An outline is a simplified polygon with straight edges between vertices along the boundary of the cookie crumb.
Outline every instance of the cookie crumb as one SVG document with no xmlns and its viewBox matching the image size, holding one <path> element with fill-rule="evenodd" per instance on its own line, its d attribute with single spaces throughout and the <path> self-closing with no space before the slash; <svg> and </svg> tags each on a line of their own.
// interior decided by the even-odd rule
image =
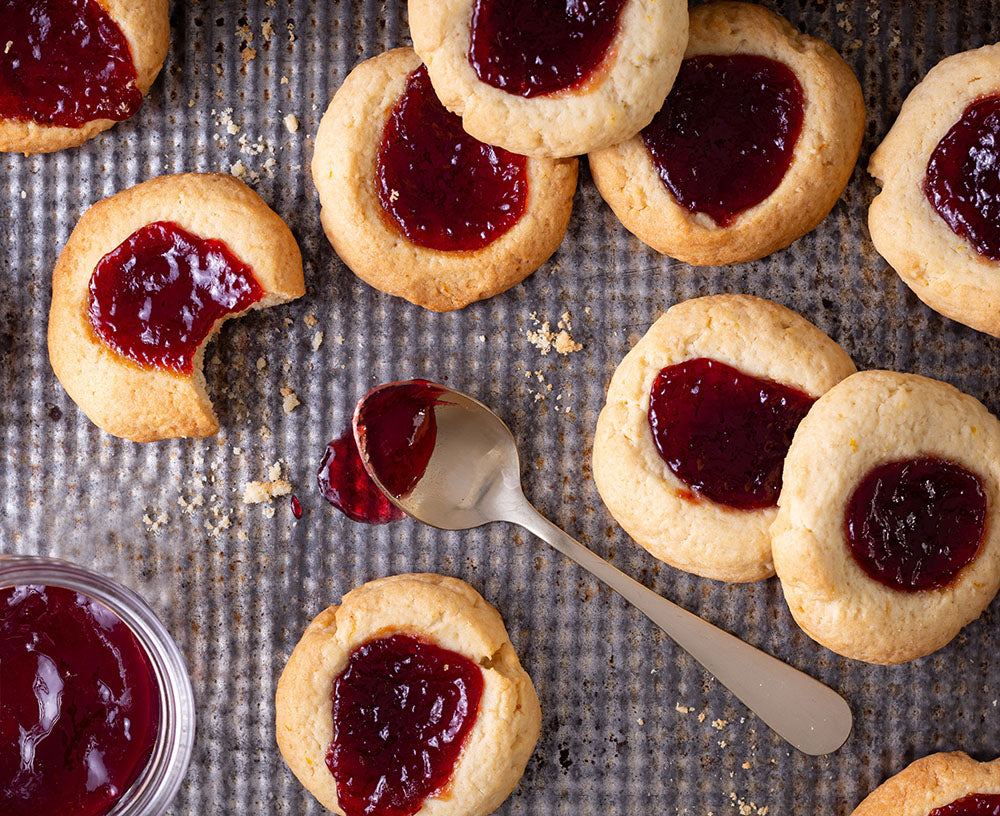
<svg viewBox="0 0 1000 816">
<path fill-rule="evenodd" d="M 8 40 L 5 46 L 4 53 L 7 54 L 10 50 L 13 45 L 13 40 Z"/>
<path fill-rule="evenodd" d="M 287 131 L 294 134 L 299 130 L 299 122 L 297 118 L 294 114 L 288 114 L 283 118 L 284 125 Z"/>
<path fill-rule="evenodd" d="M 291 414 L 301 403 L 292 389 L 287 387 L 281 387 L 280 392 L 283 397 L 283 409 L 285 414 Z"/>
<path fill-rule="evenodd" d="M 324 335 L 322 331 L 317 331 L 314 335 L 312 339 L 312 347 L 313 351 L 318 350 L 322 344 Z"/>
<path fill-rule="evenodd" d="M 554 349 L 559 355 L 566 355 L 582 350 L 583 346 L 574 340 L 568 330 L 571 326 L 571 317 L 568 311 L 563 313 L 557 324 L 558 332 L 553 332 L 549 321 L 540 321 L 535 312 L 531 313 L 530 318 L 537 328 L 526 330 L 526 337 L 540 352 L 544 356 Z"/>
<path fill-rule="evenodd" d="M 169 523 L 169 515 L 165 512 L 158 512 L 154 510 L 152 517 L 149 513 L 143 514 L 142 521 L 146 526 L 147 530 L 151 533 L 158 533 L 165 525 Z"/>
<path fill-rule="evenodd" d="M 684 714 L 688 714 L 693 710 L 689 707 L 683 705 L 679 703 L 675 705 L 675 710 L 679 713 Z"/>
<path fill-rule="evenodd" d="M 314 313 L 310 312 L 304 316 L 303 320 L 307 327 L 312 328 L 317 325 L 318 321 Z"/>
<path fill-rule="evenodd" d="M 255 504 L 268 502 L 277 497 L 288 495 L 292 492 L 292 485 L 288 480 L 281 478 L 281 462 L 276 462 L 269 468 L 266 481 L 252 481 L 247 484 L 244 491 L 243 500 L 245 504 Z"/>
<path fill-rule="evenodd" d="M 711 724 L 713 728 L 720 731 L 728 725 L 727 720 L 717 719 L 713 720 Z"/>
</svg>

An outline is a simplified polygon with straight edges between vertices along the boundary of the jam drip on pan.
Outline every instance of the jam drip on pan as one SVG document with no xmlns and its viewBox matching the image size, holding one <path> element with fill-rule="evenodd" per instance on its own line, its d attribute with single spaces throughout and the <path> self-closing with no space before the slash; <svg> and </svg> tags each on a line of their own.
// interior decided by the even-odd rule
<svg viewBox="0 0 1000 816">
<path fill-rule="evenodd" d="M 967 108 L 960 119 L 937 145 L 929 161 L 923 187 L 926 196 L 933 207 L 955 233 L 969 241 L 979 254 L 991 260 L 1000 262 L 1000 94 L 978 100 Z"/>
<path fill-rule="evenodd" d="M 354 650 L 343 673 L 336 679 L 333 692 L 334 737 L 327 754 L 327 764 L 337 783 L 338 803 L 348 816 L 410 816 L 418 811 L 425 800 L 447 788 L 465 742 L 477 719 L 484 683 L 481 667 L 464 656 L 405 633 L 374 639 Z"/>
<path fill-rule="evenodd" d="M 0 589 L 0 800 L 4 816 L 38 816 L 42 814 L 73 814 L 77 816 L 104 816 L 140 775 L 153 751 L 160 723 L 159 689 L 150 660 L 134 634 L 115 614 L 94 600 L 68 589 L 49 586 L 17 586 Z"/>
<path fill-rule="evenodd" d="M 0 0 L 0 118 L 34 121 L 41 124 L 75 128 L 97 119 L 123 120 L 133 115 L 140 107 L 142 98 L 129 45 L 124 33 L 96 0 Z"/>
<path fill-rule="evenodd" d="M 619 18 L 627 0 L 476 0 L 472 18 L 468 59 L 478 78 L 490 86 L 527 98 L 550 94 L 584 85 L 604 61 L 619 29 Z"/>
<path fill-rule="evenodd" d="M 751 510 L 775 505 L 781 488 L 782 467 L 796 428 L 815 401 L 813 397 L 787 386 L 751 376 L 716 360 L 697 358 L 661 369 L 651 389 L 648 417 L 653 439 L 661 456 L 673 473 L 700 496 L 730 507 Z"/>
<path fill-rule="evenodd" d="M 244 311 L 265 295 L 250 267 L 239 260 L 221 240 L 199 238 L 171 222 L 154 222 L 141 228 L 99 261 L 89 283 L 88 317 L 96 336 L 117 353 L 144 368 L 156 368 L 189 376 L 193 371 L 195 354 L 220 318 Z"/>
<path fill-rule="evenodd" d="M 706 213 L 718 226 L 730 226 L 740 213 L 762 202 L 776 190 L 791 164 L 804 119 L 804 95 L 796 75 L 785 64 L 757 55 L 738 54 L 729 56 L 698 56 L 684 60 L 674 85 L 659 113 L 641 134 L 661 180 L 679 204 L 692 213 Z"/>
<path fill-rule="evenodd" d="M 409 75 L 403 95 L 397 101 L 386 124 L 378 152 L 375 178 L 378 198 L 389 221 L 413 243 L 429 249 L 447 251 L 472 251 L 484 248 L 511 229 L 525 213 L 528 191 L 526 158 L 480 142 L 464 132 L 460 118 L 446 110 L 435 94 L 424 65 Z"/>
<path fill-rule="evenodd" d="M 415 380 L 376 389 L 364 398 L 365 413 L 356 420 L 357 432 L 367 453 L 370 464 L 384 486 L 393 496 L 402 497 L 410 493 L 423 474 L 434 450 L 437 432 L 434 410 L 442 391 L 432 382 Z M 352 519 L 359 522 L 380 524 L 399 520 L 405 515 L 389 501 L 368 474 L 363 465 L 353 431 L 348 431 L 328 445 L 318 473 L 320 489 L 326 499 Z"/>
<path fill-rule="evenodd" d="M 984 533 L 987 508 L 986 494 L 979 477 L 957 464 L 933 456 L 886 463 L 871 470 L 855 489 L 848 503 L 845 516 L 845 531 L 850 550 L 858 564 L 872 578 L 894 589 L 911 592 L 947 586 L 978 554 Z"/>
</svg>

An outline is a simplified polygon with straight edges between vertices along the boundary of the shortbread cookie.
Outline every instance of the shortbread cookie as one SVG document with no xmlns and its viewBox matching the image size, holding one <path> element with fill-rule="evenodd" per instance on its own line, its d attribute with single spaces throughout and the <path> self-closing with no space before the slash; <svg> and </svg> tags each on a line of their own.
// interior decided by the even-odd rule
<svg viewBox="0 0 1000 816">
<path fill-rule="evenodd" d="M 915 761 L 902 771 L 885 782 L 874 791 L 855 809 L 852 816 L 993 816 L 1000 811 L 1000 760 L 979 763 L 962 752 L 934 754 Z"/>
<path fill-rule="evenodd" d="M 437 94 L 447 108 L 462 116 L 463 127 L 476 138 L 529 156 L 562 157 L 578 155 L 628 139 L 650 122 L 668 92 L 677 73 L 687 38 L 687 3 L 682 0 L 601 0 L 573 6 L 540 0 L 409 0 L 409 19 L 414 48 L 426 64 Z"/>
<path fill-rule="evenodd" d="M 94 423 L 113 435 L 144 442 L 167 438 L 208 436 L 219 430 L 202 371 L 205 347 L 225 319 L 299 297 L 305 293 L 301 255 L 289 228 L 250 188 L 229 175 L 188 174 L 156 178 L 96 203 L 81 217 L 55 267 L 48 331 L 49 356 L 54 371 L 68 393 Z"/>
<path fill-rule="evenodd" d="M 314 619 L 293 652 L 279 680 L 276 697 L 276 738 L 283 757 L 300 782 L 330 811 L 348 816 L 412 813 L 422 816 L 484 816 L 496 809 L 517 785 L 540 734 L 540 708 L 532 682 L 519 662 L 499 614 L 465 581 L 433 574 L 409 574 L 378 579 L 353 590 Z"/>
<path fill-rule="evenodd" d="M 869 209 L 869 228 L 877 250 L 924 303 L 947 317 L 994 336 L 1000 336 L 1000 76 L 1000 43 L 949 57 L 933 68 L 908 96 L 893 127 L 872 156 L 868 170 L 883 188 Z"/>
<path fill-rule="evenodd" d="M 692 8 L 690 39 L 680 73 L 662 108 L 649 126 L 631 140 L 589 155 L 591 171 L 599 191 L 626 228 L 655 250 L 693 265 L 717 265 L 755 260 L 783 248 L 816 227 L 832 209 L 851 176 L 860 149 L 865 119 L 864 99 L 856 77 L 835 50 L 821 41 L 800 33 L 785 20 L 760 5 L 736 2 L 712 2 Z"/>
<path fill-rule="evenodd" d="M 771 530 L 775 568 L 794 619 L 813 639 L 841 655 L 874 663 L 891 664 L 913 660 L 941 648 L 985 609 L 1000 588 L 1000 423 L 980 402 L 947 384 L 914 375 L 869 370 L 850 377 L 822 397 L 799 426 L 785 463 L 778 515 Z"/>
<path fill-rule="evenodd" d="M 45 153 L 79 145 L 135 113 L 163 65 L 169 43 L 168 0 L 0 0 L 0 18 L 5 22 L 0 35 L 0 152 Z"/>
<path fill-rule="evenodd" d="M 745 295 L 718 295 L 686 301 L 670 308 L 624 358 L 615 372 L 597 424 L 593 457 L 594 479 L 605 505 L 627 533 L 655 557 L 685 571 L 721 581 L 756 581 L 773 575 L 768 528 L 775 515 L 783 460 L 798 422 L 818 397 L 856 369 L 848 356 L 833 340 L 800 316 L 773 302 Z"/>
<path fill-rule="evenodd" d="M 321 218 L 326 234 L 341 258 L 358 276 L 376 288 L 434 311 L 452 310 L 505 291 L 539 268 L 561 244 L 569 221 L 577 176 L 577 160 L 530 159 L 478 142 L 463 131 L 459 119 L 442 107 L 414 50 L 400 47 L 357 65 L 335 95 L 320 125 L 311 169 L 322 206 Z"/>
</svg>

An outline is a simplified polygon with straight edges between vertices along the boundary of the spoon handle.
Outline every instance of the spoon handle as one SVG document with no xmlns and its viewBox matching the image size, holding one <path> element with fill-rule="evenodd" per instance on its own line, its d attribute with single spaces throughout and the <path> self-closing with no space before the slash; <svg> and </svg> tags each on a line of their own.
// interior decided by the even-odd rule
<svg viewBox="0 0 1000 816">
<path fill-rule="evenodd" d="M 692 656 L 774 731 L 802 752 L 812 755 L 823 755 L 837 750 L 843 745 L 852 730 L 852 715 L 849 705 L 839 694 L 813 678 L 769 655 L 674 604 L 623 573 L 575 540 L 540 514 L 525 498 L 522 504 L 507 510 L 506 519 L 527 529 L 604 582 L 640 610 Z"/>
</svg>

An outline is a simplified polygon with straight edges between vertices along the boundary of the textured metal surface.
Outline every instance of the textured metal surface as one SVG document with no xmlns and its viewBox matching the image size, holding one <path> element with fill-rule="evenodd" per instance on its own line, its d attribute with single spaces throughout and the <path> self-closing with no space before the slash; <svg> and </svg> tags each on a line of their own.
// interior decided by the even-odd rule
<svg viewBox="0 0 1000 816">
<path fill-rule="evenodd" d="M 763 262 L 699 271 L 659 257 L 631 238 L 602 203 L 584 168 L 568 238 L 553 261 L 513 291 L 453 314 L 431 314 L 365 287 L 339 262 L 323 236 L 309 170 L 313 135 L 328 100 L 353 64 L 408 39 L 403 0 L 174 2 L 171 51 L 164 71 L 138 115 L 80 149 L 43 157 L 2 156 L 0 186 L 0 549 L 5 552 L 55 554 L 96 567 L 140 591 L 159 612 L 189 661 L 199 708 L 199 739 L 187 781 L 173 814 L 317 814 L 322 811 L 285 769 L 272 740 L 273 691 L 284 661 L 310 617 L 358 583 L 387 574 L 417 569 L 466 578 L 502 611 L 518 652 L 538 687 L 544 713 L 543 736 L 520 786 L 501 814 L 771 814 L 846 814 L 881 779 L 927 751 L 965 749 L 984 759 L 1000 754 L 997 604 L 946 649 L 914 664 L 885 669 L 846 661 L 813 644 L 791 621 L 776 581 L 728 587 L 659 566 L 617 528 L 600 504 L 589 470 L 591 436 L 613 366 L 664 308 L 683 298 L 725 291 L 754 293 L 790 305 L 842 342 L 860 366 L 898 368 L 948 380 L 1000 411 L 996 378 L 1000 344 L 923 308 L 873 250 L 864 219 L 875 186 L 862 170 L 910 88 L 940 57 L 997 40 L 998 0 L 956 2 L 835 0 L 768 2 L 799 26 L 835 45 L 856 69 L 865 92 L 870 117 L 861 162 L 843 199 L 817 231 Z M 46 361 L 45 338 L 51 268 L 77 217 L 94 201 L 159 173 L 229 169 L 237 160 L 261 177 L 251 184 L 289 222 L 304 251 L 309 295 L 295 303 L 229 323 L 208 352 L 207 374 L 223 430 L 216 438 L 142 446 L 113 439 L 94 429 L 63 392 Z M 511 527 L 445 534 L 407 521 L 379 529 L 353 524 L 320 500 L 313 476 L 325 443 L 347 425 L 355 399 L 374 383 L 413 376 L 438 378 L 498 408 L 521 442 L 528 494 L 550 518 L 662 594 L 844 691 L 856 713 L 856 730 L 844 749 L 829 758 L 807 758 L 780 743 L 643 618 L 558 555 Z M 300 521 L 278 500 L 273 518 L 241 501 L 243 486 L 281 459 L 306 510 Z M 584 350 L 567 357 L 541 354 L 524 336 L 536 317 L 554 324 L 567 309 Z M 292 388 L 303 404 L 289 415 L 282 410 L 281 387 Z M 241 49 L 249 30 L 256 55 L 243 66 Z M 291 135 L 281 121 L 293 113 L 302 127 Z M 155 533 L 142 517 L 170 516 Z"/>
</svg>

